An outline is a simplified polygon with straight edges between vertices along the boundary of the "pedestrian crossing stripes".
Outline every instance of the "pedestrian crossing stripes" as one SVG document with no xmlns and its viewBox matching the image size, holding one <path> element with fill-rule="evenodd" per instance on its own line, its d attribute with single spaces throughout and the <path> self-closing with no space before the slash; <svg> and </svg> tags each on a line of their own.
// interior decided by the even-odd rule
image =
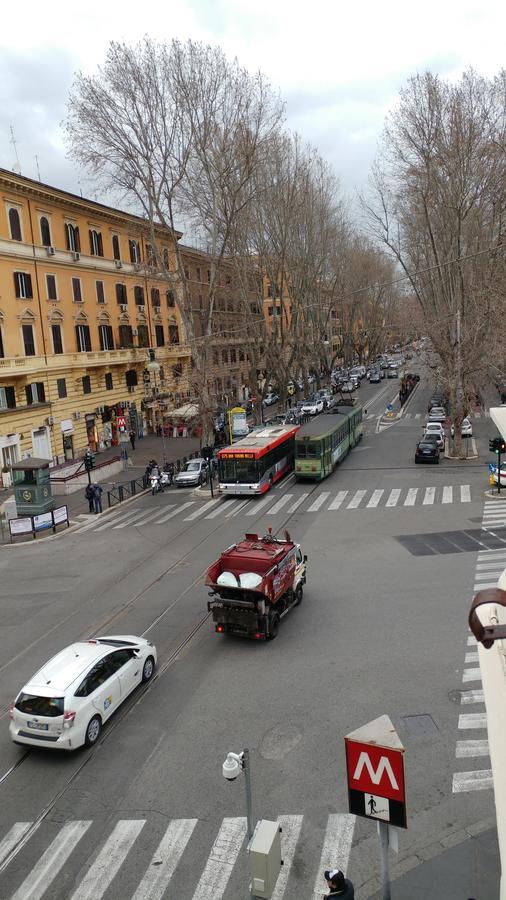
<svg viewBox="0 0 506 900">
<path fill-rule="evenodd" d="M 488 409 L 480 412 L 474 412 L 467 417 L 471 420 L 475 419 L 478 420 L 482 418 L 487 418 L 491 415 Z M 402 420 L 413 420 L 417 421 L 421 419 L 423 414 L 419 413 L 407 412 L 402 415 Z M 424 413 L 423 418 L 426 418 Z M 370 416 L 366 417 L 369 418 Z"/>
<path fill-rule="evenodd" d="M 506 500 L 498 500 L 491 500 L 486 502 L 483 515 L 483 526 L 485 530 L 492 532 L 496 529 L 506 527 Z"/>
<path fill-rule="evenodd" d="M 44 834 L 38 828 L 37 835 L 42 847 L 40 858 L 33 864 L 30 840 L 19 849 L 18 844 L 29 833 L 33 822 L 16 822 L 0 842 L 0 859 L 2 875 L 1 900 L 39 900 L 64 895 L 57 885 L 72 883 L 73 892 L 67 891 L 64 896 L 70 900 L 100 900 L 105 896 L 120 896 L 112 885 L 117 877 L 121 878 L 121 900 L 160 900 L 164 897 L 176 896 L 177 885 L 173 887 L 180 866 L 194 873 L 193 884 L 186 883 L 184 896 L 196 900 L 221 900 L 225 895 L 230 898 L 230 884 L 236 864 L 246 848 L 246 819 L 242 817 L 225 817 L 219 826 L 206 859 L 202 852 L 202 836 L 197 818 L 171 819 L 160 836 L 158 818 L 152 822 L 144 818 L 119 820 L 98 846 L 87 847 L 84 860 L 80 848 L 84 836 L 93 835 L 93 820 L 77 820 L 65 822 L 44 848 Z M 305 845 L 303 866 L 297 865 L 297 854 L 303 828 L 303 815 L 280 815 L 283 866 L 271 900 L 288 900 L 290 884 L 300 887 L 300 873 L 314 885 L 312 900 L 321 900 L 323 870 L 335 867 L 348 871 L 356 818 L 349 814 L 332 814 L 328 816 L 316 847 L 314 873 L 308 867 Z M 18 865 L 10 870 L 10 854 L 14 854 Z M 23 852 L 30 856 L 30 865 L 23 865 Z M 143 852 L 138 850 L 141 833 Z M 47 832 L 52 837 L 55 822 Z M 311 832 L 314 836 L 314 822 L 310 823 Z M 184 857 L 190 853 L 191 861 Z"/>
<path fill-rule="evenodd" d="M 110 517 L 105 521 L 97 518 L 81 527 L 80 532 L 92 531 L 97 534 L 108 530 L 114 532 L 129 527 L 158 526 L 178 517 L 184 522 L 192 522 L 202 519 L 208 520 L 227 519 L 243 514 L 248 517 L 258 516 L 260 512 L 268 517 L 282 513 L 292 514 L 297 511 L 301 514 L 321 512 L 351 511 L 367 509 L 425 506 L 472 502 L 470 484 L 401 488 L 342 490 L 333 495 L 330 491 L 321 491 L 315 495 L 307 490 L 298 496 L 290 491 L 276 498 L 271 494 L 262 498 L 227 498 L 217 497 L 204 503 L 194 500 L 177 505 L 173 503 L 154 509 L 130 510 Z M 506 509 L 503 517 L 506 525 Z M 304 508 L 306 500 L 309 504 Z"/>
<path fill-rule="evenodd" d="M 481 681 L 478 646 L 475 637 L 470 634 L 467 639 L 467 647 L 464 658 L 464 667 L 462 673 L 462 681 L 464 685 L 474 685 L 461 691 L 460 698 L 461 706 L 466 706 L 466 712 L 459 713 L 458 724 L 459 732 L 487 731 L 487 721 L 483 688 L 474 686 Z M 489 550 L 481 550 L 478 555 L 474 580 L 474 592 L 495 586 L 506 567 L 506 548 Z M 479 790 L 487 790 L 493 788 L 492 770 L 488 768 L 474 770 L 453 772 L 452 789 L 454 793 L 466 793 Z M 489 757 L 489 749 L 488 740 L 483 735 L 456 741 L 456 759 L 481 759 Z M 493 504 L 486 502 L 483 515 L 483 529 L 489 517 L 488 511 Z"/>
</svg>

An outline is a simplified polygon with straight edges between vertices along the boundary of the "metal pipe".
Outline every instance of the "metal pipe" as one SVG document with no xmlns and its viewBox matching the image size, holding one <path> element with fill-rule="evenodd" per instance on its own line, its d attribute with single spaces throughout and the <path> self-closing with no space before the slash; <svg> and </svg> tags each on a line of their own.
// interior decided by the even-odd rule
<svg viewBox="0 0 506 900">
<path fill-rule="evenodd" d="M 243 758 L 243 768 L 245 776 L 246 796 L 247 822 L 247 833 L 248 841 L 250 841 L 253 835 L 254 828 L 253 827 L 252 804 L 251 779 L 250 770 L 250 764 L 249 749 L 244 749 L 242 754 Z"/>
<path fill-rule="evenodd" d="M 382 887 L 382 900 L 391 900 L 388 851 L 389 847 L 389 839 L 388 822 L 378 821 L 378 830 L 380 842 L 381 881 Z"/>
</svg>

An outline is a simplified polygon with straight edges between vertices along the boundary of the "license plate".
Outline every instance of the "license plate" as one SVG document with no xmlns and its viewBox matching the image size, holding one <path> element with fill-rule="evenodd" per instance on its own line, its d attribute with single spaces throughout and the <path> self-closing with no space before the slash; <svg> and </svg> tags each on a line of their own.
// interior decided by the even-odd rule
<svg viewBox="0 0 506 900">
<path fill-rule="evenodd" d="M 49 726 L 47 724 L 30 721 L 29 722 L 28 720 L 27 725 L 29 728 L 47 731 Z"/>
</svg>

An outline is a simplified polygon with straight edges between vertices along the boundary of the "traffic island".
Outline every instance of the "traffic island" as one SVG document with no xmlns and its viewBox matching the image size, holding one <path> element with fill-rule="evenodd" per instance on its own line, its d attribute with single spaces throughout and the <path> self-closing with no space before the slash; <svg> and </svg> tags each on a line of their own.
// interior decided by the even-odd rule
<svg viewBox="0 0 506 900">
<path fill-rule="evenodd" d="M 458 455 L 452 452 L 453 447 L 449 446 L 454 443 L 447 437 L 445 441 L 444 458 L 464 462 L 477 459 L 479 454 L 478 453 L 476 442 L 474 438 L 470 438 L 471 450 L 471 454 L 467 448 L 466 456 Z"/>
</svg>

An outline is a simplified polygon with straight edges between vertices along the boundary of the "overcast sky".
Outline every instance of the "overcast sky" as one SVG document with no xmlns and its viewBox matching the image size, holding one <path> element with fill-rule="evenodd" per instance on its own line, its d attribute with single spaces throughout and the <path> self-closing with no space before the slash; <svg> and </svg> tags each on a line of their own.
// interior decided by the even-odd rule
<svg viewBox="0 0 506 900">
<path fill-rule="evenodd" d="M 494 76 L 505 63 L 506 0 L 393 0 L 352 2 L 344 0 L 224 0 L 103 0 L 94 7 L 55 0 L 45 3 L 26 0 L 18 5 L 12 1 L 2 6 L 2 27 L 0 31 L 0 167 L 12 169 L 16 161 L 10 128 L 14 131 L 22 174 L 37 179 L 37 157 L 42 181 L 79 193 L 91 194 L 82 174 L 66 159 L 60 124 L 65 115 L 66 98 L 76 70 L 91 73 L 104 59 L 109 40 L 135 42 L 147 33 L 161 40 L 190 38 L 217 44 L 251 70 L 261 69 L 286 100 L 288 124 L 316 146 L 334 166 L 346 194 L 364 186 L 387 111 L 395 103 L 399 90 L 409 76 L 427 69 L 454 80 L 470 65 L 483 75 Z"/>
</svg>

